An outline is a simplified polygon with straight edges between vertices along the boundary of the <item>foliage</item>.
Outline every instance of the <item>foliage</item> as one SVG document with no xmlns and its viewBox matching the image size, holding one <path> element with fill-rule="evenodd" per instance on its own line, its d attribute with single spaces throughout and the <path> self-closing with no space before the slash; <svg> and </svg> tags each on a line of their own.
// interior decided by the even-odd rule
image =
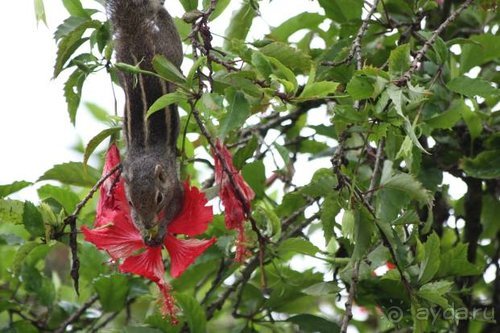
<svg viewBox="0 0 500 333">
<path fill-rule="evenodd" d="M 178 278 L 169 281 L 180 312 L 177 327 L 161 316 L 155 301 L 158 290 L 137 276 L 120 274 L 105 254 L 80 238 L 73 244 L 69 232 L 93 224 L 96 200 L 86 196 L 99 179 L 100 171 L 86 164 L 90 156 L 103 156 L 96 149 L 102 141 L 120 136 L 121 119 L 91 107 L 110 128 L 99 133 L 88 144 L 81 162 L 69 162 L 55 166 L 40 177 L 39 203 L 8 198 L 33 183 L 18 181 L 0 186 L 0 331 L 5 332 L 123 331 L 128 332 L 228 331 L 233 332 L 345 332 L 348 324 L 363 332 L 416 331 L 498 332 L 500 317 L 500 190 L 499 43 L 496 1 L 402 0 L 316 0 L 321 9 L 318 13 L 302 13 L 272 28 L 268 34 L 251 42 L 247 36 L 266 1 L 243 0 L 228 26 L 223 46 L 212 46 L 208 25 L 236 1 L 181 0 L 186 16 L 176 20 L 193 67 L 183 74 L 160 55 L 154 61 L 155 73 L 144 73 L 135 65 L 114 63 L 111 27 L 98 10 L 87 8 L 87 1 L 62 0 L 70 16 L 58 27 L 54 35 L 58 45 L 54 76 L 68 71 L 64 91 L 71 123 L 75 122 L 86 78 L 104 69 L 116 83 L 117 71 L 155 75 L 175 84 L 178 91 L 164 96 L 148 109 L 150 114 L 174 102 L 181 108 L 181 133 L 179 141 L 183 177 L 201 185 L 208 164 L 213 170 L 214 160 L 199 159 L 202 150 L 210 156 L 217 138 L 231 148 L 234 164 L 256 195 L 244 226 L 247 259 L 240 263 L 234 261 L 238 232 L 224 227 L 224 213 L 219 212 L 203 238 L 217 237 L 217 242 Z M 466 183 L 467 191 L 454 197 L 442 178 L 451 175 Z M 212 176 L 203 183 L 207 197 L 219 195 Z M 46 21 L 43 0 L 35 0 L 36 19 Z M 71 281 L 77 271 L 80 281 L 80 295 L 76 294 Z M 367 315 L 352 318 L 353 306 Z M 311 180 L 301 187 L 296 182 L 305 177 Z"/>
</svg>

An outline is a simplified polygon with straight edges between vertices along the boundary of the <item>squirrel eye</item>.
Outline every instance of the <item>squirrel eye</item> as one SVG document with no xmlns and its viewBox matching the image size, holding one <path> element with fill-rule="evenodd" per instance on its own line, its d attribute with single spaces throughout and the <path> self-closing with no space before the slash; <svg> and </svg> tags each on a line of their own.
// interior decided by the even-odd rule
<svg viewBox="0 0 500 333">
<path fill-rule="evenodd" d="M 156 200 L 158 205 L 161 204 L 162 200 L 163 202 L 163 197 L 162 193 L 158 192 Z"/>
<path fill-rule="evenodd" d="M 129 200 L 128 199 L 128 203 L 131 208 L 133 208 L 133 205 L 131 201 Z"/>
</svg>

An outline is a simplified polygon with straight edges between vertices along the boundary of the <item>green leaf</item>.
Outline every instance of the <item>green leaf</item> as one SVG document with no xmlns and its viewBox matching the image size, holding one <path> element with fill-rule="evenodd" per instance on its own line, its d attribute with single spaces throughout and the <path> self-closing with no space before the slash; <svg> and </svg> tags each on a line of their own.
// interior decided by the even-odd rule
<svg viewBox="0 0 500 333">
<path fill-rule="evenodd" d="M 391 51 L 389 58 L 389 72 L 392 78 L 399 78 L 409 69 L 410 65 L 410 44 L 404 44 L 397 47 Z"/>
<path fill-rule="evenodd" d="M 294 100 L 302 101 L 320 99 L 326 97 L 335 93 L 338 87 L 339 83 L 326 81 L 322 81 L 320 82 L 316 82 L 306 85 L 303 90 L 299 97 Z"/>
<path fill-rule="evenodd" d="M 289 238 L 282 242 L 279 246 L 277 251 L 280 256 L 285 256 L 290 254 L 294 254 L 298 253 L 306 255 L 313 256 L 320 251 L 319 248 L 314 245 L 310 242 L 300 238 Z"/>
<path fill-rule="evenodd" d="M 347 86 L 347 91 L 351 96 L 355 100 L 365 99 L 370 98 L 373 94 L 375 90 L 373 84 L 373 80 L 366 76 L 358 75 L 354 75 L 350 81 Z"/>
<path fill-rule="evenodd" d="M 0 199 L 6 197 L 11 194 L 21 190 L 33 184 L 33 183 L 25 181 L 16 181 L 12 183 L 4 185 L 0 185 Z"/>
<path fill-rule="evenodd" d="M 420 284 L 425 284 L 431 280 L 435 275 L 438 271 L 440 266 L 440 240 L 436 233 L 432 233 L 428 238 L 423 247 L 424 251 L 424 256 L 423 261 L 420 266 L 419 281 Z"/>
<path fill-rule="evenodd" d="M 488 179 L 496 179 L 500 178 L 500 150 L 486 150 L 488 151 L 483 151 L 473 158 L 464 158 L 460 164 L 460 168 L 464 170 L 467 174 L 467 175 L 475 178 Z"/>
<path fill-rule="evenodd" d="M 224 137 L 232 130 L 239 128 L 244 124 L 246 120 L 250 115 L 250 105 L 242 92 L 231 89 L 227 89 L 226 92 L 227 99 L 229 103 L 227 113 L 221 121 L 221 124 L 219 128 L 219 136 Z"/>
<path fill-rule="evenodd" d="M 421 183 L 417 180 L 412 175 L 404 173 L 400 173 L 384 181 L 381 185 L 382 187 L 402 192 L 409 196 L 409 197 L 422 203 L 429 204 L 433 198 L 430 192 L 424 188 Z"/>
<path fill-rule="evenodd" d="M 58 48 L 56 59 L 56 62 L 54 68 L 54 79 L 58 76 L 63 69 L 65 64 L 77 49 L 84 43 L 89 39 L 87 38 L 83 38 L 82 36 L 86 30 L 92 28 L 97 29 L 101 26 L 101 22 L 96 20 L 90 20 L 85 22 L 69 33 L 59 41 Z"/>
<path fill-rule="evenodd" d="M 42 22 L 47 26 L 45 10 L 43 0 L 34 0 L 34 4 L 36 20 L 38 22 Z"/>
<path fill-rule="evenodd" d="M 324 200 L 321 210 L 321 215 L 320 217 L 324 234 L 325 240 L 326 243 L 330 242 L 331 239 L 334 235 L 335 218 L 339 213 L 341 208 L 338 202 L 339 202 L 337 195 L 328 195 Z"/>
<path fill-rule="evenodd" d="M 467 259 L 467 252 L 468 244 L 459 243 L 454 247 L 446 251 L 441 253 L 441 264 L 438 272 L 436 276 L 438 278 L 452 277 L 459 276 L 468 276 L 479 275 L 484 273 L 483 264 L 477 264 L 477 265 L 470 263 Z"/>
<path fill-rule="evenodd" d="M 71 16 L 83 17 L 84 18 L 90 18 L 90 16 L 88 13 L 83 7 L 80 1 L 81 0 L 63 0 L 63 4 Z"/>
<path fill-rule="evenodd" d="M 461 119 L 462 115 L 462 109 L 465 104 L 460 100 L 453 100 L 452 104 L 449 109 L 445 111 L 436 116 L 426 120 L 425 122 L 432 127 L 436 129 L 446 128 L 447 129 L 451 128 Z"/>
<path fill-rule="evenodd" d="M 218 0 L 216 4 L 215 10 L 214 10 L 210 16 L 210 21 L 214 21 L 217 17 L 221 15 L 230 3 L 230 0 Z M 211 0 L 203 0 L 203 7 L 207 9 L 210 5 Z"/>
<path fill-rule="evenodd" d="M 93 286 L 98 296 L 103 309 L 106 312 L 120 311 L 125 307 L 128 294 L 130 290 L 130 284 L 127 276 L 120 274 L 114 274 L 106 276 L 101 276 L 93 281 Z"/>
<path fill-rule="evenodd" d="M 298 31 L 303 29 L 307 29 L 316 30 L 321 23 L 325 20 L 325 17 L 316 13 L 305 12 L 291 18 L 280 24 L 278 27 L 272 28 L 269 37 L 277 41 L 286 42 L 291 35 Z"/>
<path fill-rule="evenodd" d="M 229 25 L 225 33 L 226 38 L 224 44 L 224 49 L 233 49 L 231 43 L 232 40 L 245 40 L 253 21 L 257 14 L 255 10 L 251 5 L 250 2 L 245 2 L 238 11 L 235 12 L 232 17 Z"/>
<path fill-rule="evenodd" d="M 205 312 L 196 299 L 186 294 L 176 294 L 175 297 L 176 300 L 180 305 L 183 311 L 183 315 L 189 327 L 189 331 L 193 333 L 203 333 L 207 332 Z"/>
<path fill-rule="evenodd" d="M 58 41 L 62 38 L 68 35 L 88 21 L 88 19 L 86 18 L 79 17 L 75 16 L 71 16 L 64 20 L 63 23 L 58 26 L 54 34 L 54 38 L 57 42 Z"/>
<path fill-rule="evenodd" d="M 198 8 L 198 0 L 179 0 L 181 3 L 185 11 L 188 12 L 194 10 Z"/>
<path fill-rule="evenodd" d="M 499 95 L 499 90 L 493 87 L 489 82 L 482 79 L 478 78 L 473 79 L 466 76 L 462 76 L 454 79 L 450 81 L 447 85 L 448 89 L 465 96 L 470 97 L 479 96 L 487 98 L 493 95 Z"/>
<path fill-rule="evenodd" d="M 89 166 L 84 167 L 83 163 L 75 162 L 70 162 L 62 164 L 56 165 L 51 169 L 45 172 L 37 181 L 49 180 L 53 180 L 58 181 L 64 184 L 71 185 L 86 187 L 91 187 L 95 185 L 100 178 L 100 174 L 98 170 Z"/>
<path fill-rule="evenodd" d="M 445 310 L 449 308 L 448 301 L 442 296 L 449 292 L 453 286 L 453 282 L 449 281 L 437 281 L 430 283 L 426 284 L 417 291 L 417 295 L 422 298 L 426 300 L 439 305 Z"/>
<path fill-rule="evenodd" d="M 252 53 L 252 59 L 251 57 L 252 64 L 260 73 L 263 77 L 267 80 L 272 73 L 273 72 L 273 68 L 270 62 L 267 57 L 262 54 L 261 52 L 256 51 Z"/>
<path fill-rule="evenodd" d="M 241 169 L 245 164 L 246 160 L 252 157 L 256 150 L 258 146 L 258 141 L 257 137 L 253 136 L 249 142 L 235 153 L 233 157 L 233 162 L 235 166 L 237 169 Z"/>
<path fill-rule="evenodd" d="M 50 198 L 58 202 L 63 208 L 67 214 L 71 214 L 75 209 L 76 206 L 80 201 L 79 197 L 75 193 L 68 189 L 54 186 L 47 184 L 38 189 L 38 194 L 41 200 L 46 200 Z"/>
<path fill-rule="evenodd" d="M 298 326 L 301 332 L 308 333 L 317 333 L 315 332 L 324 333 L 335 333 L 340 332 L 340 327 L 335 323 L 327 320 L 321 317 L 316 316 L 308 314 L 299 314 L 301 315 L 296 315 L 289 318 L 286 321 L 294 324 Z"/>
<path fill-rule="evenodd" d="M 22 217 L 23 215 L 24 203 L 20 201 L 16 200 L 0 199 L 0 224 L 21 224 L 23 220 Z"/>
<path fill-rule="evenodd" d="M 482 65 L 488 62 L 499 58 L 500 52 L 500 35 L 495 35 L 488 33 L 487 34 L 475 35 L 466 40 L 468 43 L 462 46 L 462 50 L 460 62 L 460 72 L 465 73 L 474 67 Z"/>
<path fill-rule="evenodd" d="M 23 216 L 23 223 L 26 229 L 34 237 L 39 237 L 45 235 L 45 228 L 43 219 L 41 214 L 37 208 L 33 203 L 27 201 L 24 203 Z"/>
<path fill-rule="evenodd" d="M 467 106 L 463 100 L 459 101 L 460 105 L 461 114 L 469 130 L 472 139 L 478 138 L 481 134 L 483 130 L 483 127 L 481 119 L 478 113 L 472 110 Z"/>
<path fill-rule="evenodd" d="M 43 246 L 39 242 L 33 241 L 29 241 L 20 246 L 17 251 L 13 262 L 12 271 L 14 275 L 14 276 L 18 276 L 21 272 L 22 267 L 27 257 L 33 250 L 39 246 Z"/>
<path fill-rule="evenodd" d="M 289 44 L 280 42 L 273 42 L 266 45 L 259 50 L 265 55 L 276 59 L 285 66 L 291 69 L 292 71 L 300 73 L 305 73 L 309 72 L 312 63 L 310 57 L 303 52 L 290 46 Z"/>
<path fill-rule="evenodd" d="M 277 77 L 286 81 L 287 82 L 279 81 L 284 85 L 286 89 L 287 93 L 293 93 L 297 90 L 298 84 L 295 74 L 287 67 L 283 64 L 277 59 L 272 57 L 268 57 L 269 62 L 273 65 L 273 72 Z"/>
<path fill-rule="evenodd" d="M 86 78 L 87 74 L 77 68 L 69 77 L 64 86 L 64 95 L 66 99 L 68 106 L 68 113 L 72 124 L 75 125 L 77 111 L 80 103 L 83 84 Z"/>
<path fill-rule="evenodd" d="M 361 18 L 363 2 L 362 0 L 319 0 L 319 4 L 324 8 L 326 15 L 334 21 L 338 23 L 349 23 L 353 21 L 359 21 Z"/>
<path fill-rule="evenodd" d="M 265 168 L 264 164 L 261 159 L 252 163 L 246 164 L 241 171 L 243 176 L 245 180 L 250 186 L 253 190 L 255 192 L 256 198 L 260 198 L 264 197 L 265 193 L 265 179 L 266 181 L 265 172 Z"/>
<path fill-rule="evenodd" d="M 149 117 L 156 112 L 160 110 L 164 109 L 168 106 L 174 104 L 178 104 L 182 102 L 186 101 L 186 97 L 184 94 L 177 92 L 172 92 L 174 93 L 169 93 L 162 96 L 155 101 L 150 107 L 147 112 L 146 117 Z"/>
<path fill-rule="evenodd" d="M 339 293 L 341 289 L 339 286 L 332 282 L 321 282 L 309 286 L 301 291 L 304 293 L 313 296 L 325 296 L 331 294 L 335 294 Z"/>
<path fill-rule="evenodd" d="M 104 130 L 99 133 L 90 140 L 87 145 L 85 149 L 83 161 L 83 164 L 86 168 L 88 161 L 88 160 L 97 147 L 108 137 L 120 132 L 121 128 L 122 127 L 113 127 Z"/>
<path fill-rule="evenodd" d="M 168 81 L 176 84 L 180 86 L 185 86 L 186 82 L 186 78 L 184 76 L 176 66 L 166 58 L 162 55 L 156 55 L 153 59 L 152 63 L 155 70 L 161 77 Z"/>
</svg>

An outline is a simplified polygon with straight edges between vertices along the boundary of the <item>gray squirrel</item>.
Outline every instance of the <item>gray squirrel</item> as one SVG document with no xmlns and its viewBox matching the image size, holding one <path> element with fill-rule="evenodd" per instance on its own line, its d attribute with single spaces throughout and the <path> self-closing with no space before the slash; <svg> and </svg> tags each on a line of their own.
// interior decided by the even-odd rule
<svg viewBox="0 0 500 333">
<path fill-rule="evenodd" d="M 123 164 L 123 172 L 127 197 L 130 205 L 133 222 L 139 230 L 146 244 L 150 246 L 157 246 L 162 244 L 168 224 L 183 207 L 183 188 L 178 175 L 176 142 L 179 132 L 179 118 L 177 107 L 173 105 L 157 112 L 146 120 L 146 111 L 159 97 L 174 90 L 169 83 L 150 75 L 137 75 L 121 72 L 118 77 L 126 96 L 123 128 L 127 151 Z M 133 65 L 139 65 L 141 69 L 152 71 L 152 58 L 158 54 L 164 56 L 179 68 L 183 59 L 182 46 L 179 34 L 170 15 L 163 6 L 164 0 L 107 0 L 107 12 L 112 25 L 117 61 Z"/>
</svg>

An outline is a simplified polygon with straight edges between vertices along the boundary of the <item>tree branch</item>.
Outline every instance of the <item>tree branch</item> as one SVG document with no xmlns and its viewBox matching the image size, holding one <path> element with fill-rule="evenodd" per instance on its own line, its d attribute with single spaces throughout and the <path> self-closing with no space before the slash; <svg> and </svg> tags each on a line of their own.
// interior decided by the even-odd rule
<svg viewBox="0 0 500 333">
<path fill-rule="evenodd" d="M 394 82 L 399 87 L 405 86 L 411 79 L 412 76 L 417 69 L 422 59 L 425 55 L 429 49 L 435 42 L 440 34 L 446 29 L 448 25 L 454 21 L 467 7 L 469 7 L 474 0 L 467 0 L 454 12 L 436 29 L 428 40 L 424 44 L 422 48 L 418 51 L 413 60 L 409 68 L 399 79 Z"/>
<path fill-rule="evenodd" d="M 345 64 L 350 63 L 356 55 L 356 60 L 358 64 L 361 59 L 360 52 L 361 54 L 361 41 L 365 34 L 369 26 L 369 22 L 377 7 L 380 0 L 375 0 L 366 18 L 362 22 L 362 24 L 357 33 L 347 57 L 340 61 L 335 62 L 333 61 L 325 61 L 320 64 L 327 66 L 339 66 Z"/>
</svg>

